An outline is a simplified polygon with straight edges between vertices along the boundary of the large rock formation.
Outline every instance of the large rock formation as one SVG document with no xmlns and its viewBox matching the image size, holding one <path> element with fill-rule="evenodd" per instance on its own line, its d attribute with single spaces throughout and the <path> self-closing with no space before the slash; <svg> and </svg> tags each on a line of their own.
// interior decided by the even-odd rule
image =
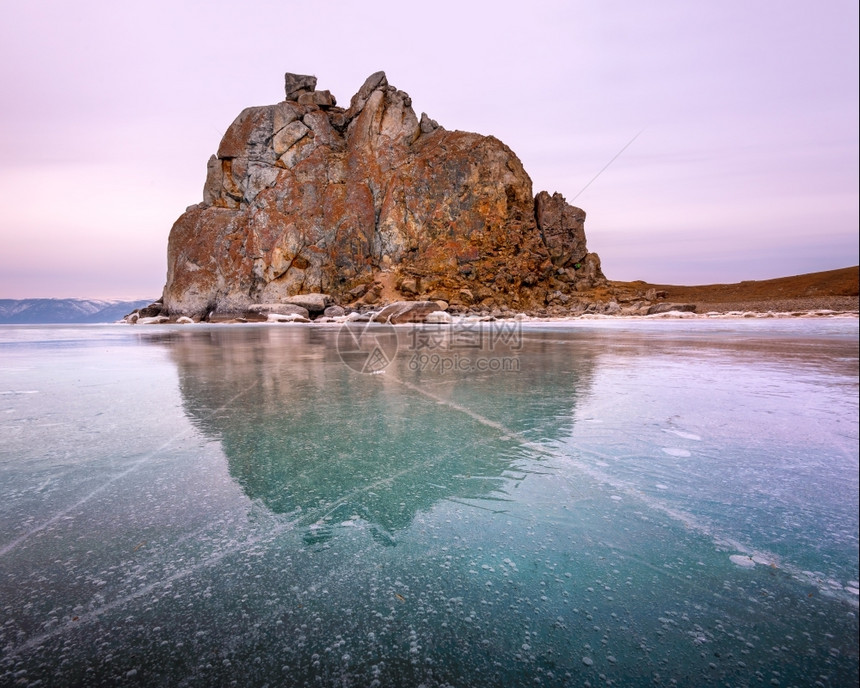
<svg viewBox="0 0 860 688">
<path fill-rule="evenodd" d="M 417 118 L 408 95 L 390 85 L 382 71 L 369 76 L 344 110 L 328 91 L 316 91 L 316 77 L 286 74 L 286 100 L 278 104 L 244 109 L 228 129 L 208 165 L 202 203 L 188 208 L 171 229 L 168 250 L 168 271 L 163 300 L 165 314 L 196 316 L 244 312 L 251 304 L 285 302 L 295 294 L 326 293 L 343 305 L 361 299 L 380 302 L 380 294 L 394 289 L 399 298 L 444 300 L 465 305 L 508 306 L 523 310 L 538 309 L 570 292 L 586 290 L 604 282 L 597 256 L 587 252 L 583 224 L 586 213 L 567 204 L 561 194 L 533 196 L 531 181 L 517 156 L 495 137 L 444 129 L 424 114 Z"/>
</svg>

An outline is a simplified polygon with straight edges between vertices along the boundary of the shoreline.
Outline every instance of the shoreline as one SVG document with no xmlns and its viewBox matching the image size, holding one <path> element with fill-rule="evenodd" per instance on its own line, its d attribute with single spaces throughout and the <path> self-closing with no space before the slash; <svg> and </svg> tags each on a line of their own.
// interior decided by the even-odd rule
<svg viewBox="0 0 860 688">
<path fill-rule="evenodd" d="M 170 312 L 163 298 L 126 316 L 120 322 L 144 324 L 207 322 L 218 324 L 253 322 L 347 322 L 346 318 L 363 321 L 373 318 L 394 324 L 410 322 L 437 322 L 452 318 L 478 320 L 572 321 L 611 318 L 635 319 L 674 318 L 784 318 L 837 316 L 858 317 L 860 310 L 860 270 L 857 266 L 766 280 L 749 280 L 737 283 L 683 286 L 653 284 L 642 281 L 627 282 L 608 280 L 601 287 L 570 294 L 556 293 L 545 305 L 538 307 L 504 299 L 488 298 L 479 303 L 442 299 L 439 294 L 403 294 L 389 285 L 371 299 L 366 296 L 348 303 L 326 293 L 300 294 L 269 303 L 259 303 L 220 312 L 214 304 L 209 312 L 190 316 Z"/>
<path fill-rule="evenodd" d="M 314 320 L 282 318 L 256 321 L 234 318 L 217 321 L 193 321 L 189 318 L 172 319 L 160 317 L 144 318 L 132 323 L 121 320 L 111 324 L 130 325 L 163 325 L 170 326 L 191 324 L 220 326 L 227 325 L 300 325 L 317 327 L 330 326 L 341 326 L 348 323 L 362 323 L 401 326 L 442 326 L 462 323 L 517 322 L 527 324 L 539 324 L 543 323 L 558 324 L 595 321 L 610 322 L 640 322 L 689 320 L 693 321 L 714 320 L 760 320 L 771 319 L 788 320 L 811 319 L 837 319 L 860 320 L 860 312 L 853 310 L 840 311 L 825 309 L 804 311 L 710 311 L 702 313 L 672 310 L 653 314 L 616 314 L 590 313 L 562 316 L 534 316 L 524 313 L 515 313 L 506 317 L 465 313 L 451 314 L 445 311 L 435 311 L 442 316 L 412 322 L 392 323 L 373 319 L 373 313 L 357 314 L 334 317 L 321 317 Z"/>
</svg>

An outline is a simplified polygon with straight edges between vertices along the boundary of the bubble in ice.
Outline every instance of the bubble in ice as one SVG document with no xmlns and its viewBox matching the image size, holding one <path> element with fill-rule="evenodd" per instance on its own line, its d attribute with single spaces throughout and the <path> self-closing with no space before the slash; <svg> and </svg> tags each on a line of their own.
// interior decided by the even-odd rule
<svg viewBox="0 0 860 688">
<path fill-rule="evenodd" d="M 662 451 L 668 455 L 676 457 L 681 457 L 685 458 L 691 456 L 691 452 L 687 450 L 682 448 L 670 447 L 663 447 Z"/>
<path fill-rule="evenodd" d="M 656 488 L 661 490 L 665 490 L 669 489 L 667 485 L 661 483 L 657 483 L 655 486 Z"/>
</svg>

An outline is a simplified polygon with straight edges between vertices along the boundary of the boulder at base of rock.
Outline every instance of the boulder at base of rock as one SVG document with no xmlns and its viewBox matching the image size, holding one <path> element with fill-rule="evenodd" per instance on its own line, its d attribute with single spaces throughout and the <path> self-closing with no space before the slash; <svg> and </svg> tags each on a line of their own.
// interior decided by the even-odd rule
<svg viewBox="0 0 860 688">
<path fill-rule="evenodd" d="M 425 322 L 429 324 L 447 324 L 452 322 L 453 318 L 451 315 L 443 310 L 440 310 L 429 313 L 425 318 Z"/>
<path fill-rule="evenodd" d="M 311 321 L 307 318 L 297 314 L 290 314 L 270 313 L 266 318 L 266 322 L 279 323 L 310 323 Z"/>
<path fill-rule="evenodd" d="M 397 324 L 424 322 L 427 315 L 440 310 L 439 304 L 434 301 L 398 301 L 385 306 L 373 319 L 378 322 Z"/>
<path fill-rule="evenodd" d="M 297 315 L 304 318 L 309 318 L 309 312 L 307 308 L 290 303 L 277 303 L 273 304 L 254 304 L 248 307 L 248 312 L 267 316 L 272 314 L 285 315 Z"/>
<path fill-rule="evenodd" d="M 648 315 L 668 312 L 672 311 L 683 312 L 696 312 L 696 304 L 657 303 L 648 308 L 647 313 Z"/>
<path fill-rule="evenodd" d="M 285 304 L 291 304 L 303 307 L 312 314 L 319 313 L 323 313 L 328 305 L 331 304 L 331 298 L 328 294 L 314 293 L 308 294 L 300 294 L 288 297 L 283 300 Z"/>
<path fill-rule="evenodd" d="M 145 318 L 154 317 L 162 314 L 163 304 L 161 300 L 159 300 L 145 307 L 138 310 L 139 318 Z"/>
</svg>

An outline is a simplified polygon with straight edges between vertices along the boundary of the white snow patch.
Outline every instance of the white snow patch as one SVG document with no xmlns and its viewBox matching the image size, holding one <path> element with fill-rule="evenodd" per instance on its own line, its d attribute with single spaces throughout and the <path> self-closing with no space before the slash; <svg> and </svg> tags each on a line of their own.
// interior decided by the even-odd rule
<svg viewBox="0 0 860 688">
<path fill-rule="evenodd" d="M 747 555 L 734 554 L 729 557 L 731 562 L 740 567 L 745 568 L 754 568 L 756 564 L 754 560 Z"/>
</svg>

